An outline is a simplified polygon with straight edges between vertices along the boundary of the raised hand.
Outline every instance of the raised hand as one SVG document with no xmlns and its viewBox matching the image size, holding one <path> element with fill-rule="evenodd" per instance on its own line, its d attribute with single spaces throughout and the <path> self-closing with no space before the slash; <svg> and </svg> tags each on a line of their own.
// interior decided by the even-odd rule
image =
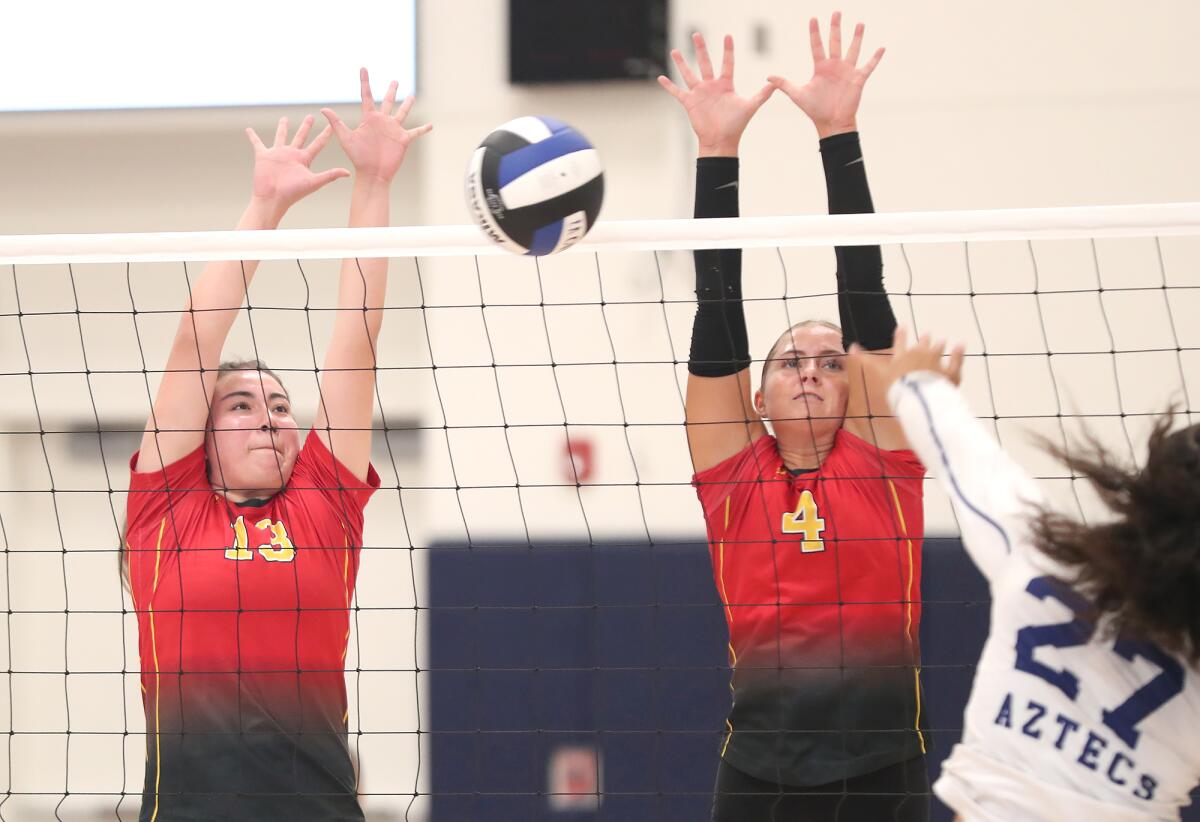
<svg viewBox="0 0 1200 822">
<path fill-rule="evenodd" d="M 396 107 L 395 101 L 398 85 L 394 80 L 389 86 L 382 103 L 376 107 L 370 86 L 367 69 L 363 68 L 360 72 L 360 85 L 362 118 L 358 127 L 352 130 L 329 108 L 320 110 L 329 122 L 340 144 L 360 177 L 373 177 L 389 183 L 400 167 L 410 143 L 432 130 L 431 123 L 409 129 L 404 126 L 404 122 L 412 107 L 415 98 L 408 96 Z"/>
<path fill-rule="evenodd" d="M 275 216 L 281 216 L 291 205 L 334 180 L 349 175 L 349 171 L 340 167 L 322 172 L 313 172 L 310 165 L 329 140 L 333 130 L 327 127 L 306 147 L 303 147 L 315 119 L 310 115 L 304 119 L 290 143 L 287 138 L 288 122 L 286 117 L 280 119 L 273 144 L 268 148 L 252 128 L 247 128 L 246 133 L 253 147 L 255 156 L 252 199 L 266 206 Z"/>
<path fill-rule="evenodd" d="M 869 375 L 887 386 L 908 374 L 917 371 L 929 371 L 942 375 L 956 385 L 960 383 L 965 348 L 960 344 L 954 346 L 947 353 L 945 342 L 935 340 L 928 334 L 922 335 L 910 345 L 904 328 L 897 327 L 894 333 L 893 347 L 890 354 L 869 352 L 856 344 L 851 346 L 849 356 L 852 364 L 859 366 Z"/>
<path fill-rule="evenodd" d="M 698 139 L 700 156 L 736 156 L 741 136 L 753 116 L 774 91 L 775 87 L 770 84 L 765 85 L 749 98 L 740 97 L 733 88 L 734 50 L 732 36 L 726 35 L 724 39 L 724 51 L 720 75 L 715 75 L 703 36 L 697 32 L 693 36 L 699 77 L 687 63 L 678 49 L 673 49 L 671 54 L 687 90 L 681 89 L 666 76 L 658 76 L 658 82 L 682 104 Z"/>
<path fill-rule="evenodd" d="M 798 85 L 781 76 L 771 76 L 767 79 L 771 85 L 783 91 L 811 119 L 821 138 L 857 130 L 856 117 L 864 85 L 881 60 L 886 49 L 880 47 L 863 66 L 857 67 L 865 25 L 857 24 L 850 46 L 843 57 L 841 38 L 841 13 L 834 12 L 829 31 L 829 51 L 826 55 L 817 18 L 810 19 L 810 39 L 814 65 L 813 75 L 805 85 Z"/>
</svg>

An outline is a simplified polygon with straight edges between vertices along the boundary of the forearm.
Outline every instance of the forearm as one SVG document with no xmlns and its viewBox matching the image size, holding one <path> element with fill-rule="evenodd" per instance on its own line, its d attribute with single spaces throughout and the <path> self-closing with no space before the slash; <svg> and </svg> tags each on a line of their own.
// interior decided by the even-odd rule
<svg viewBox="0 0 1200 822">
<path fill-rule="evenodd" d="M 916 371 L 894 382 L 888 393 L 888 400 L 912 448 L 928 469 L 935 473 L 952 502 L 964 543 L 975 562 L 988 577 L 993 576 L 1006 556 L 1019 547 L 1026 533 L 1024 525 L 1032 508 L 1042 503 L 1042 493 L 1025 471 L 1007 455 L 993 436 L 971 412 L 961 392 L 946 377 L 927 371 Z"/>
<path fill-rule="evenodd" d="M 201 366 L 207 369 L 216 367 L 229 332 L 241 309 L 259 264 L 257 260 L 240 261 L 214 261 L 206 265 L 192 287 L 187 308 L 181 318 L 176 340 L 184 350 L 178 353 L 189 359 L 199 358 Z M 269 230 L 277 227 L 283 214 L 269 203 L 252 198 L 236 225 L 236 230 Z"/>
<path fill-rule="evenodd" d="M 882 256 L 878 245 L 836 247 L 839 310 L 845 347 L 856 342 L 868 350 L 889 349 L 896 325 L 895 317 L 883 285 L 882 270 Z M 853 131 L 837 133 L 821 139 L 820 146 L 826 182 L 830 214 L 858 214 L 874 212 L 858 133 Z"/>
<path fill-rule="evenodd" d="M 339 281 L 338 308 L 321 379 L 321 399 L 314 427 L 333 453 L 360 479 L 365 477 L 370 454 L 372 401 L 377 357 L 377 341 L 381 326 L 388 264 L 388 258 L 350 259 L 343 260 Z M 351 228 L 380 227 L 388 224 L 390 188 L 388 183 L 367 175 L 356 176 L 349 221 Z"/>
<path fill-rule="evenodd" d="M 696 277 L 697 313 L 694 321 L 688 370 L 696 376 L 715 377 L 732 375 L 750 366 L 748 339 L 742 302 L 740 249 L 694 251 Z M 739 166 L 736 156 L 702 156 L 697 162 L 695 218 L 738 217 Z"/>
<path fill-rule="evenodd" d="M 385 258 L 347 258 L 342 264 L 339 280 L 338 310 L 335 325 L 335 334 L 343 331 L 346 343 L 363 348 L 372 359 L 374 348 L 381 326 L 389 260 Z M 386 227 L 390 220 L 390 183 L 373 178 L 356 176 L 351 201 L 349 227 Z"/>
</svg>

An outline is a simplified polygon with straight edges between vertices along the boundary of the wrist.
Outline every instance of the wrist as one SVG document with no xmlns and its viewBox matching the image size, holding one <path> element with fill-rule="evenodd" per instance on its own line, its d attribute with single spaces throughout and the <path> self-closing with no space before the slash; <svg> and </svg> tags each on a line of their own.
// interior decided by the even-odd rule
<svg viewBox="0 0 1200 822">
<path fill-rule="evenodd" d="M 389 192 L 392 181 L 392 177 L 385 177 L 375 172 L 363 172 L 356 169 L 353 184 L 355 190 L 362 192 Z"/>
<path fill-rule="evenodd" d="M 841 134 L 854 132 L 858 130 L 855 120 L 839 122 L 814 122 L 818 135 L 818 139 L 824 139 Z"/>
<path fill-rule="evenodd" d="M 288 206 L 276 200 L 257 196 L 252 196 L 238 224 L 237 229 L 272 229 L 277 228 L 287 210 Z"/>
<path fill-rule="evenodd" d="M 390 214 L 390 180 L 384 180 L 374 175 L 356 175 L 352 192 L 349 221 L 349 227 L 380 227 L 388 225 Z"/>
<path fill-rule="evenodd" d="M 698 149 L 698 157 L 738 157 L 739 140 L 731 140 L 711 143 L 700 142 Z"/>
</svg>

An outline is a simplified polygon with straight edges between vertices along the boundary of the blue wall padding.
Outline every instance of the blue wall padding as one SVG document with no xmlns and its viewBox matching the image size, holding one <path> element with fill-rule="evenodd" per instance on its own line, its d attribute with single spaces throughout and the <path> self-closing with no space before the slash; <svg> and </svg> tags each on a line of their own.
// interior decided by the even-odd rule
<svg viewBox="0 0 1200 822">
<path fill-rule="evenodd" d="M 729 697 L 725 626 L 705 545 L 603 544 L 500 548 L 434 547 L 430 552 L 428 606 L 430 699 L 421 731 L 431 733 L 432 822 L 479 820 L 621 820 L 625 822 L 707 819 Z M 942 760 L 960 736 L 962 713 L 988 624 L 987 587 L 955 538 L 929 538 L 924 549 L 922 648 L 926 720 L 933 746 L 929 756 L 931 779 L 936 779 Z M 551 812 L 545 796 L 547 761 L 554 747 L 577 742 L 597 748 L 603 763 L 603 800 L 597 812 Z M 951 815 L 935 799 L 933 820 L 949 822 Z M 1192 808 L 1183 820 L 1200 820 Z"/>
</svg>

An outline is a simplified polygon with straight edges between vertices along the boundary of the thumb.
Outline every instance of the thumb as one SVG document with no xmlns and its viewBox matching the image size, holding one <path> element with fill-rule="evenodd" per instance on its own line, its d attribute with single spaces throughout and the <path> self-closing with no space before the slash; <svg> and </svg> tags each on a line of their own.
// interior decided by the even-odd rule
<svg viewBox="0 0 1200 822">
<path fill-rule="evenodd" d="M 256 155 L 267 150 L 254 129 L 249 127 L 244 130 L 253 148 Z"/>
<path fill-rule="evenodd" d="M 793 96 L 795 92 L 795 87 L 793 83 L 786 78 L 778 75 L 768 75 L 767 80 L 768 84 L 784 92 L 790 96 Z"/>
<path fill-rule="evenodd" d="M 947 376 L 956 386 L 961 384 L 963 362 L 965 354 L 965 348 L 962 344 L 958 344 L 951 351 L 949 364 L 946 370 Z"/>
<path fill-rule="evenodd" d="M 773 94 L 777 87 L 773 84 L 769 82 L 761 88 L 750 100 L 751 105 L 754 111 L 757 111 L 767 100 Z"/>
<path fill-rule="evenodd" d="M 351 134 L 350 130 L 336 113 L 331 109 L 325 108 L 321 110 L 322 115 L 326 118 L 340 142 L 344 142 Z"/>
<path fill-rule="evenodd" d="M 674 82 L 664 75 L 658 75 L 657 80 L 658 84 L 678 100 L 682 101 L 683 92 L 676 86 Z"/>
<path fill-rule="evenodd" d="M 336 168 L 315 174 L 313 178 L 314 184 L 314 190 L 318 189 L 337 179 L 350 176 L 350 172 L 346 169 L 342 168 Z"/>
<path fill-rule="evenodd" d="M 409 135 L 414 139 L 423 136 L 433 130 L 433 123 L 427 123 L 409 130 Z"/>
</svg>

